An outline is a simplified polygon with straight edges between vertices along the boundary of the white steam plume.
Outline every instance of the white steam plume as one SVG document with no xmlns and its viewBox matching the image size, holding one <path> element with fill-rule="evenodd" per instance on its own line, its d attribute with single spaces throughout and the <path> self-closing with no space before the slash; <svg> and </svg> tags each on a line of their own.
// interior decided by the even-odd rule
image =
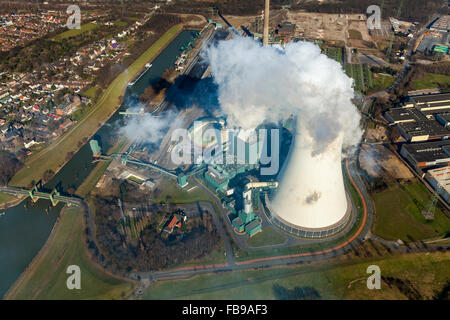
<svg viewBox="0 0 450 320">
<path fill-rule="evenodd" d="M 339 63 L 321 54 L 319 46 L 306 42 L 288 43 L 285 49 L 261 45 L 250 38 L 236 37 L 231 40 L 219 42 L 217 46 L 209 46 L 206 53 L 209 59 L 214 80 L 218 84 L 220 104 L 229 124 L 239 126 L 247 129 L 254 128 L 265 121 L 277 122 L 288 118 L 292 113 L 302 119 L 301 123 L 313 139 L 312 154 L 322 153 L 342 132 L 344 147 L 357 145 L 362 134 L 359 124 L 360 115 L 351 101 L 354 95 L 351 78 L 346 75 Z"/>
<path fill-rule="evenodd" d="M 134 115 L 128 122 L 125 126 L 120 128 L 120 133 L 125 135 L 131 140 L 138 142 L 154 143 L 156 144 L 160 142 L 166 133 L 171 124 L 175 121 L 176 116 L 172 111 L 167 113 L 163 114 L 156 117 L 150 113 L 146 113 L 142 115 Z M 139 111 L 139 108 L 133 108 L 133 110 Z"/>
</svg>

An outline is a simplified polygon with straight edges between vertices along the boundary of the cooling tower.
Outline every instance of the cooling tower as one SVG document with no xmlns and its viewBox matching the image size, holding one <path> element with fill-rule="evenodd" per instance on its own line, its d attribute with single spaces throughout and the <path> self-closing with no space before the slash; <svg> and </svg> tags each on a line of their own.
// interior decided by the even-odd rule
<svg viewBox="0 0 450 320">
<path fill-rule="evenodd" d="M 263 41 L 263 45 L 267 45 L 268 43 L 269 31 L 268 33 L 269 25 L 269 16 L 270 0 L 265 0 L 264 20 Z"/>
<path fill-rule="evenodd" d="M 341 158 L 341 151 L 343 139 L 341 132 L 325 151 L 319 154 L 313 154 L 313 140 L 308 131 L 302 128 L 300 119 L 297 124 L 297 129 L 291 149 L 282 170 L 279 188 L 271 204 L 268 204 L 272 215 L 281 227 L 297 234 L 310 237 L 321 237 L 335 233 L 343 228 L 347 222 L 350 215 L 348 208 L 348 203 L 342 175 Z"/>
</svg>

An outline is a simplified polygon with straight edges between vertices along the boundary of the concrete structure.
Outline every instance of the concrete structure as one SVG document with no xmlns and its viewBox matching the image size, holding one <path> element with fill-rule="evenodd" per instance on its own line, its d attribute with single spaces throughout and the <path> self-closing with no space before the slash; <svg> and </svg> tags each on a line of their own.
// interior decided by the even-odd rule
<svg viewBox="0 0 450 320">
<path fill-rule="evenodd" d="M 263 42 L 263 45 L 267 45 L 268 44 L 269 32 L 269 18 L 270 4 L 270 0 L 265 0 L 264 20 Z"/>
<path fill-rule="evenodd" d="M 282 224 L 294 229 L 305 230 L 309 232 L 329 235 L 328 230 L 334 230 L 346 223 L 348 216 L 348 204 L 343 179 L 341 161 L 341 153 L 343 138 L 342 134 L 338 135 L 325 151 L 317 155 L 313 153 L 314 141 L 300 119 L 298 118 L 297 129 L 292 146 L 281 173 L 280 186 L 273 201 L 270 205 L 271 215 Z"/>
<path fill-rule="evenodd" d="M 225 171 L 219 166 L 218 168 L 211 165 L 212 166 L 208 166 L 208 169 L 205 173 L 205 179 L 214 189 L 218 191 L 223 192 L 228 189 L 228 185 L 230 178 L 229 173 Z"/>
<path fill-rule="evenodd" d="M 238 212 L 238 216 L 233 219 L 231 224 L 240 232 L 245 231 L 251 237 L 262 229 L 261 223 L 258 218 L 255 214 L 253 210 L 252 199 L 252 191 L 250 190 L 243 191 L 244 209 Z"/>
<path fill-rule="evenodd" d="M 214 165 L 208 165 L 207 170 L 204 175 L 206 182 L 213 188 L 217 191 L 224 193 L 228 190 L 228 185 L 231 179 L 251 168 L 250 166 L 246 165 L 240 165 L 236 164 L 230 165 L 223 165 L 218 164 Z"/>
<path fill-rule="evenodd" d="M 449 167 L 442 167 L 444 168 L 439 168 L 428 170 L 426 174 L 425 173 L 425 178 L 435 190 L 439 190 L 440 196 L 450 205 L 450 172 Z"/>
</svg>

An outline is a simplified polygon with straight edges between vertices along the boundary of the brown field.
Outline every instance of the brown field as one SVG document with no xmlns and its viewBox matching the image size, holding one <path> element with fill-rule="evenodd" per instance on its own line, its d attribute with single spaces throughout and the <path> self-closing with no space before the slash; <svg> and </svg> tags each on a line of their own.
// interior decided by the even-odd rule
<svg viewBox="0 0 450 320">
<path fill-rule="evenodd" d="M 392 177 L 399 179 L 410 179 L 414 177 L 410 170 L 389 150 L 385 147 L 381 145 L 363 145 L 359 159 L 362 168 L 368 172 L 372 177 L 377 177 L 382 174 L 382 170 L 379 170 L 382 168 L 388 172 Z"/>
</svg>

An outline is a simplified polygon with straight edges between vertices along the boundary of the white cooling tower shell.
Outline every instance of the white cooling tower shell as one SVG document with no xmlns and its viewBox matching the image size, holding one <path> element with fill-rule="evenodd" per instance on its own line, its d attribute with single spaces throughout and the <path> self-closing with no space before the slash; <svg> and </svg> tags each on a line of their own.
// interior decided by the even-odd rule
<svg viewBox="0 0 450 320">
<path fill-rule="evenodd" d="M 269 208 L 273 217 L 279 220 L 283 226 L 310 232 L 318 231 L 318 237 L 330 234 L 340 230 L 348 220 L 349 215 L 347 198 L 344 185 L 341 162 L 343 135 L 337 136 L 335 140 L 329 144 L 325 151 L 317 155 L 313 155 L 314 141 L 299 120 L 297 126 L 297 131 L 291 149 L 284 165 L 279 186 L 276 195 Z"/>
</svg>

